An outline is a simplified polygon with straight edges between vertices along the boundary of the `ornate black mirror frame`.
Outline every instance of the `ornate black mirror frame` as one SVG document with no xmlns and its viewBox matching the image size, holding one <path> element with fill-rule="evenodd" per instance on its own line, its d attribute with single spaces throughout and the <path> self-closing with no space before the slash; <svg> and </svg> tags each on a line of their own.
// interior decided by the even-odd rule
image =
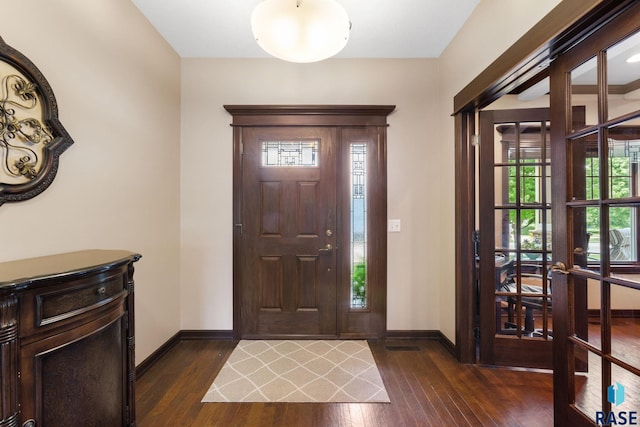
<svg viewBox="0 0 640 427">
<path fill-rule="evenodd" d="M 43 192 L 52 182 L 57 172 L 60 155 L 74 142 L 58 119 L 57 105 L 53 91 L 45 78 L 36 66 L 22 54 L 9 46 L 0 38 L 0 205 L 6 202 L 15 202 L 29 199 Z"/>
</svg>

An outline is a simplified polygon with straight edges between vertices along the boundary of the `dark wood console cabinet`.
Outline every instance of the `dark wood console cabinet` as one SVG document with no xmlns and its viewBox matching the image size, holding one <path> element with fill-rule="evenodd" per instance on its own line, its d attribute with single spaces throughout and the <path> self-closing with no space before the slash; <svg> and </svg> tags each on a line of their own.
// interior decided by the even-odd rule
<svg viewBox="0 0 640 427">
<path fill-rule="evenodd" d="M 0 263 L 0 427 L 135 426 L 134 290 L 133 265 L 141 256 L 127 251 L 111 250 L 87 250 L 50 256 Z"/>
</svg>

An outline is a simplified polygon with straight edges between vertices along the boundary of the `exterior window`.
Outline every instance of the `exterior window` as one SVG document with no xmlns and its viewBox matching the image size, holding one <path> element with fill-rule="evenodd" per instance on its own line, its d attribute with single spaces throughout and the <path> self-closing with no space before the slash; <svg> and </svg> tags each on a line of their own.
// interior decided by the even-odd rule
<svg viewBox="0 0 640 427">
<path fill-rule="evenodd" d="M 262 144 L 262 166 L 271 167 L 318 167 L 318 151 L 319 141 L 264 141 Z"/>
<path fill-rule="evenodd" d="M 638 151 L 640 147 L 640 141 L 621 141 L 610 139 L 608 143 L 609 147 L 608 182 L 608 199 L 621 199 L 637 195 L 638 165 Z M 609 208 L 609 227 L 610 255 L 612 263 L 621 263 L 637 262 L 637 241 L 632 237 L 636 235 L 636 228 L 637 208 L 620 206 Z M 589 260 L 594 261 L 599 260 L 600 228 L 598 209 L 587 210 L 587 230 L 590 236 Z M 600 199 L 599 182 L 599 161 L 597 157 L 586 157 L 586 196 L 588 200 Z"/>
<path fill-rule="evenodd" d="M 350 145 L 350 166 L 351 188 L 351 234 L 350 238 L 351 254 L 351 308 L 367 309 L 367 199 L 366 176 L 367 166 L 366 162 L 367 152 L 366 144 L 355 143 Z"/>
</svg>

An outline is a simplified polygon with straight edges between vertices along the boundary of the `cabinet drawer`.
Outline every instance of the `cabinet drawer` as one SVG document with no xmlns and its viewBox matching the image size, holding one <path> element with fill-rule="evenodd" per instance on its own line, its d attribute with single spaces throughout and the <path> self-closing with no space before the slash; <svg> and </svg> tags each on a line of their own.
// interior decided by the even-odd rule
<svg viewBox="0 0 640 427">
<path fill-rule="evenodd" d="M 110 300 L 116 295 L 123 290 L 123 284 L 121 275 L 116 275 L 98 283 L 94 283 L 70 289 L 66 289 L 55 292 L 44 293 L 36 296 L 37 318 L 37 325 L 41 326 L 56 322 L 88 310 L 94 307 Z"/>
<path fill-rule="evenodd" d="M 74 321 L 75 317 L 89 312 L 110 302 L 125 292 L 126 284 L 122 273 L 111 272 L 98 274 L 62 285 L 54 285 L 38 289 L 25 294 L 21 311 L 21 336 L 27 336 L 45 327 L 61 326 L 68 321 Z"/>
</svg>

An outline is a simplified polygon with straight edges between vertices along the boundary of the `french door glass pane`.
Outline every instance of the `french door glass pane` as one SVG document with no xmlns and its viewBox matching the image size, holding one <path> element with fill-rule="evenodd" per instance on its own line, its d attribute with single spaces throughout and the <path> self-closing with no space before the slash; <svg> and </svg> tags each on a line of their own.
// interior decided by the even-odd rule
<svg viewBox="0 0 640 427">
<path fill-rule="evenodd" d="M 586 268 L 591 254 L 594 250 L 591 240 L 591 234 L 587 228 L 587 208 L 583 206 L 572 207 L 573 216 L 575 225 L 573 230 L 574 236 L 573 245 L 574 243 L 574 262 L 574 266 L 578 266 L 582 268 Z M 600 250 L 597 247 L 596 250 Z"/>
<path fill-rule="evenodd" d="M 636 285 L 640 285 L 640 273 L 634 272 L 628 272 L 624 270 L 626 269 L 621 269 L 619 272 L 614 268 L 611 273 L 611 278 L 622 279 Z M 640 298 L 640 296 L 635 296 L 635 294 L 640 292 L 636 290 L 633 294 L 633 301 L 634 301 Z M 631 314 L 638 317 L 638 313 L 626 313 Z"/>
<path fill-rule="evenodd" d="M 524 204 L 529 203 L 536 203 L 540 204 L 545 202 L 548 200 L 550 189 L 550 185 L 548 171 L 546 177 L 542 175 L 544 168 L 540 165 L 525 165 L 520 167 L 520 202 Z"/>
<path fill-rule="evenodd" d="M 606 53 L 607 63 L 607 95 L 608 117 L 610 119 L 624 116 L 632 112 L 640 110 L 640 89 L 634 83 L 638 78 L 640 66 L 640 33 L 637 33 L 623 40 L 608 49 Z"/>
<path fill-rule="evenodd" d="M 505 164 L 516 163 L 518 158 L 517 156 L 516 129 L 516 123 L 504 123 L 502 124 L 498 124 L 494 126 L 495 133 L 494 144 L 494 163 L 499 164 Z"/>
<path fill-rule="evenodd" d="M 494 154 L 495 158 L 495 163 L 513 163 L 517 162 L 544 163 L 550 163 L 550 155 L 549 122 L 516 122 L 496 124 L 494 128 L 496 133 Z"/>
<path fill-rule="evenodd" d="M 495 209 L 495 237 L 496 247 L 498 251 L 504 251 L 509 249 L 513 250 L 516 249 L 516 240 L 519 236 L 518 232 L 515 227 L 517 223 L 518 213 L 517 209 Z"/>
<path fill-rule="evenodd" d="M 581 126 L 576 124 L 582 120 L 572 120 L 573 124 L 572 132 L 576 132 L 588 125 L 593 125 L 598 123 L 597 108 L 597 58 L 593 57 L 571 71 L 571 104 L 573 108 L 573 114 L 583 108 L 585 112 L 585 120 Z"/>
<path fill-rule="evenodd" d="M 598 158 L 594 157 L 588 157 L 585 162 L 586 175 L 585 196 L 587 200 L 594 200 L 599 198 L 600 194 L 600 180 L 598 171 L 600 163 Z"/>
<path fill-rule="evenodd" d="M 575 209 L 574 211 L 579 211 L 582 216 L 583 212 L 586 216 L 586 232 L 588 237 L 587 252 L 587 268 L 595 272 L 600 272 L 601 268 L 600 243 L 601 245 L 600 218 L 600 207 L 596 206 L 587 206 L 589 207 Z"/>
<path fill-rule="evenodd" d="M 597 200 L 600 194 L 599 181 L 599 155 L 597 133 L 593 133 L 582 137 L 571 140 L 571 150 L 573 159 L 572 166 L 573 185 L 572 192 L 572 200 Z"/>
<path fill-rule="evenodd" d="M 596 354 L 575 346 L 575 361 L 576 371 L 574 375 L 575 385 L 575 405 L 583 414 L 595 422 L 596 413 L 602 410 L 602 362 L 600 357 Z M 582 371 L 581 373 L 579 367 L 583 367 Z"/>
<path fill-rule="evenodd" d="M 521 220 L 519 229 L 521 234 L 520 246 L 522 250 L 535 251 L 540 251 L 545 250 L 550 251 L 552 242 L 550 218 L 550 211 L 543 209 L 520 209 L 520 218 Z"/>
<path fill-rule="evenodd" d="M 608 176 L 609 198 L 614 199 L 630 197 L 632 192 L 631 181 L 631 165 L 630 158 L 625 156 L 614 156 L 609 157 Z M 616 151 L 624 148 L 619 146 L 622 144 L 610 144 L 610 151 Z"/>
<path fill-rule="evenodd" d="M 601 302 L 600 281 L 593 279 L 586 279 L 587 293 L 588 323 L 587 337 L 581 337 L 582 339 L 586 339 L 591 345 L 598 349 L 601 349 L 601 320 L 600 316 Z"/>
<path fill-rule="evenodd" d="M 640 378 L 620 366 L 613 364 L 611 370 L 611 383 L 607 385 L 607 397 L 611 400 L 618 400 L 619 404 L 612 403 L 611 408 L 617 412 L 622 411 L 637 411 L 640 406 Z M 617 399 L 612 394 L 609 389 L 615 387 L 617 390 Z M 622 425 L 622 421 L 618 421 L 618 425 Z M 638 366 L 637 359 L 634 366 Z"/>
<path fill-rule="evenodd" d="M 520 162 L 543 163 L 550 163 L 550 154 L 548 142 L 549 140 L 549 125 L 545 122 L 543 127 L 540 122 L 522 122 L 518 124 L 519 134 L 519 156 Z"/>
<path fill-rule="evenodd" d="M 495 193 L 495 205 L 498 206 L 515 205 L 516 201 L 516 166 L 495 166 L 494 171 Z"/>
<path fill-rule="evenodd" d="M 633 207 L 611 207 L 609 210 L 609 217 L 610 221 L 609 228 L 609 250 L 610 258 L 612 263 L 627 261 L 632 261 L 636 259 L 636 244 L 637 240 L 636 213 L 637 208 Z"/>
<path fill-rule="evenodd" d="M 640 292 L 634 289 L 628 287 L 617 285 L 611 285 L 611 307 L 612 317 L 611 321 L 612 325 L 611 334 L 611 354 L 615 357 L 633 366 L 640 366 L 640 342 L 638 338 L 640 335 L 640 317 L 636 314 L 640 313 Z"/>
<path fill-rule="evenodd" d="M 501 305 L 501 313 L 500 323 L 497 328 L 496 335 L 518 335 L 524 337 L 542 338 L 546 332 L 546 339 L 551 339 L 550 333 L 551 329 L 551 318 L 550 299 L 545 297 L 519 296 L 515 293 L 510 295 L 500 295 L 497 299 Z M 529 291 L 529 286 L 538 286 L 525 284 L 523 292 Z M 523 278 L 523 281 L 531 282 L 533 279 Z"/>
<path fill-rule="evenodd" d="M 594 353 L 580 349 L 575 355 L 576 366 L 583 366 L 584 358 L 588 357 L 588 369 L 583 372 L 575 372 L 575 403 L 577 408 L 597 425 L 605 425 L 602 418 L 607 416 L 608 411 L 613 410 L 617 416 L 620 411 L 636 411 L 640 403 L 640 379 L 628 371 L 614 364 L 604 361 Z M 613 403 L 606 403 L 609 407 L 603 407 L 603 402 L 614 401 L 616 391 L 618 395 L 618 406 Z M 607 375 L 611 380 L 603 384 L 603 374 Z M 607 363 L 603 370 L 603 363 Z"/>
</svg>

